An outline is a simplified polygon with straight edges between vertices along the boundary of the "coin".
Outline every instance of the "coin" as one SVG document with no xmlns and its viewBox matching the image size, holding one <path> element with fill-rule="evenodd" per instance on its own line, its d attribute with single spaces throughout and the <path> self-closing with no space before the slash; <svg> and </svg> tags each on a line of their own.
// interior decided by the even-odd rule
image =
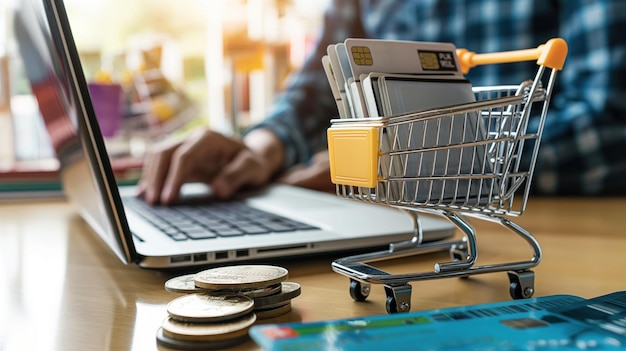
<svg viewBox="0 0 626 351">
<path fill-rule="evenodd" d="M 194 279 L 195 274 L 188 274 L 185 275 L 174 277 L 170 279 L 165 282 L 165 290 L 172 292 L 179 293 L 191 293 L 200 292 L 203 290 L 195 286 Z"/>
<path fill-rule="evenodd" d="M 204 341 L 209 342 L 235 339 L 247 335 L 249 328 L 253 325 L 257 318 L 253 312 L 234 320 L 210 323 L 191 323 L 178 321 L 170 317 L 165 319 L 162 324 L 163 335 L 176 340 L 189 341 Z"/>
<path fill-rule="evenodd" d="M 174 339 L 164 334 L 162 326 L 157 330 L 156 339 L 158 345 L 168 349 L 189 351 L 196 350 L 212 350 L 229 348 L 242 343 L 249 339 L 248 335 L 244 335 L 239 337 L 235 337 L 231 339 L 208 341 L 191 341 Z"/>
<path fill-rule="evenodd" d="M 197 294 L 190 294 L 179 297 L 171 301 L 167 306 L 167 311 L 171 317 L 179 321 L 186 322 L 206 322 L 221 321 L 236 318 L 249 313 L 254 307 L 254 301 L 250 298 L 242 295 L 234 294 L 228 294 L 212 295 L 195 293 Z"/>
<path fill-rule="evenodd" d="M 205 289 L 195 286 L 194 278 L 196 274 L 188 274 L 186 275 L 178 276 L 171 278 L 165 282 L 165 290 L 170 292 L 179 293 L 194 293 L 209 292 L 212 294 L 235 293 L 247 296 L 253 298 L 262 297 L 276 294 L 281 291 L 281 284 L 276 284 L 268 287 L 244 289 Z"/>
<path fill-rule="evenodd" d="M 199 289 L 211 294 L 218 293 L 234 293 L 244 295 L 254 299 L 255 298 L 267 296 L 277 294 L 281 292 L 282 286 L 281 284 L 278 284 L 262 288 L 240 289 L 221 289 L 215 290 L 203 289 Z"/>
<path fill-rule="evenodd" d="M 292 302 L 288 301 L 277 307 L 273 308 L 266 309 L 256 310 L 254 312 L 258 319 L 266 319 L 275 317 L 283 315 L 291 311 L 291 303 Z"/>
<path fill-rule="evenodd" d="M 259 308 L 255 308 L 254 312 L 270 310 L 278 308 L 291 303 L 291 302 L 289 299 L 288 301 L 284 301 L 280 302 L 270 305 Z"/>
<path fill-rule="evenodd" d="M 294 298 L 301 294 L 301 287 L 298 283 L 292 282 L 281 282 L 281 289 L 280 293 L 273 295 L 255 298 L 254 297 L 254 301 L 255 309 L 268 308 L 278 307 L 282 302 L 289 301 Z"/>
<path fill-rule="evenodd" d="M 287 278 L 288 272 L 285 268 L 267 265 L 238 265 L 236 266 L 230 266 L 214 268 L 202 271 L 195 275 L 194 280 L 196 286 L 206 289 L 246 289 L 266 287 L 280 283 Z"/>
</svg>

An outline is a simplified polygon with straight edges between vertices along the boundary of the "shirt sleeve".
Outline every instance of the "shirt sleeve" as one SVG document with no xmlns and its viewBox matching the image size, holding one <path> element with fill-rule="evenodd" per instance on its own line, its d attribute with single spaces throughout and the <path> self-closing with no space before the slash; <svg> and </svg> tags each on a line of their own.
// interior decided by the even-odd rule
<svg viewBox="0 0 626 351">
<path fill-rule="evenodd" d="M 326 54 L 328 45 L 344 41 L 348 37 L 364 37 L 364 32 L 360 21 L 357 1 L 345 0 L 332 0 L 324 14 L 323 27 L 314 49 L 301 69 L 290 76 L 286 87 L 278 96 L 265 120 L 249 129 L 265 128 L 274 132 L 283 143 L 286 151 L 283 167 L 285 169 L 295 164 L 307 162 L 314 153 L 323 150 L 327 147 L 326 131 L 330 124 L 330 119 L 338 117 L 338 110 L 327 80 L 321 63 L 322 57 Z"/>
<path fill-rule="evenodd" d="M 609 194 L 626 193 L 626 158 L 623 153 L 626 148 L 626 39 L 626 1 L 574 1 L 560 1 L 559 19 L 559 33 L 568 43 L 568 56 L 555 90 L 545 123 L 536 171 L 535 185 L 537 192 L 567 194 Z"/>
</svg>

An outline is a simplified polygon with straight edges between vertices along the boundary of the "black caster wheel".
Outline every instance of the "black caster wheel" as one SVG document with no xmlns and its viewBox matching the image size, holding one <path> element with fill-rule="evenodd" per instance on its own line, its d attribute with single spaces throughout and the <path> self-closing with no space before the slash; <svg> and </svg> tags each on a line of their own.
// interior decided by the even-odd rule
<svg viewBox="0 0 626 351">
<path fill-rule="evenodd" d="M 386 296 L 386 310 L 388 314 L 393 314 L 398 313 L 409 312 L 411 307 L 411 284 L 403 284 L 405 285 L 389 286 L 390 285 L 385 286 Z"/>
<path fill-rule="evenodd" d="M 531 271 L 526 271 L 522 272 L 509 272 L 510 288 L 510 296 L 514 299 L 522 299 L 531 298 L 534 293 L 534 273 Z"/>
<path fill-rule="evenodd" d="M 531 288 L 524 288 L 524 290 L 519 282 L 511 282 L 510 285 L 510 296 L 514 299 L 524 299 L 532 297 L 535 291 Z"/>
<path fill-rule="evenodd" d="M 388 314 L 394 314 L 399 312 L 397 306 L 396 299 L 393 297 L 389 296 L 386 300 L 386 310 Z"/>
<path fill-rule="evenodd" d="M 350 280 L 350 296 L 356 301 L 361 302 L 366 300 L 370 293 L 371 288 L 369 284 L 362 283 L 358 281 L 354 280 Z"/>
</svg>

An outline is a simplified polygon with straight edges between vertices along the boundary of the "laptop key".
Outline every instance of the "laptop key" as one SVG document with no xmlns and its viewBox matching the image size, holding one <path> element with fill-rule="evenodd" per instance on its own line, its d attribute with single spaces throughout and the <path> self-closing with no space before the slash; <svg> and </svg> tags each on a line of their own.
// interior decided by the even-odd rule
<svg viewBox="0 0 626 351">
<path fill-rule="evenodd" d="M 186 224 L 177 225 L 176 228 L 184 232 L 193 231 L 205 231 L 207 230 L 203 227 L 199 225 L 191 223 L 184 223 Z"/>
<path fill-rule="evenodd" d="M 224 228 L 214 231 L 220 236 L 232 236 L 243 235 L 244 233 L 243 231 L 233 228 Z"/>
<path fill-rule="evenodd" d="M 244 233 L 249 234 L 261 234 L 270 232 L 270 230 L 264 227 L 257 225 L 240 225 L 236 227 L 244 232 Z"/>
<path fill-rule="evenodd" d="M 196 221 L 201 224 L 205 226 L 210 228 L 222 224 L 222 221 L 214 219 L 204 218 L 197 218 Z"/>
<path fill-rule="evenodd" d="M 163 233 L 164 231 L 168 236 L 172 236 L 177 234 L 181 232 L 177 229 L 172 227 L 169 228 L 163 229 Z"/>
<path fill-rule="evenodd" d="M 199 231 L 188 231 L 184 233 L 190 238 L 193 239 L 203 239 L 216 238 L 218 235 L 215 233 L 211 232 L 207 230 L 203 230 Z"/>
<path fill-rule="evenodd" d="M 273 231 L 279 232 L 294 231 L 294 227 L 286 223 L 274 220 L 272 221 L 265 221 L 258 223 L 261 225 Z"/>
<path fill-rule="evenodd" d="M 183 233 L 180 232 L 173 235 L 170 235 L 170 239 L 171 238 L 174 240 L 179 241 L 188 240 L 188 236 Z"/>
</svg>

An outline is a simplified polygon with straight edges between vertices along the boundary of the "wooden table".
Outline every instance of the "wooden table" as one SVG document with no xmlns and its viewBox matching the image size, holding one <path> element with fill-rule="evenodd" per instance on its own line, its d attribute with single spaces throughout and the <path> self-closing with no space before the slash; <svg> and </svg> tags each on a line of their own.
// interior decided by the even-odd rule
<svg viewBox="0 0 626 351">
<path fill-rule="evenodd" d="M 165 304 L 179 295 L 163 290 L 163 283 L 170 277 L 188 272 L 167 272 L 146 270 L 121 264 L 113 254 L 91 231 L 72 206 L 60 199 L 0 204 L 0 350 L 156 350 L 155 332 L 166 315 Z M 535 296 L 558 294 L 572 294 L 587 298 L 615 291 L 626 289 L 626 273 L 622 256 L 626 250 L 626 198 L 531 198 L 525 213 L 515 221 L 535 235 L 543 249 L 543 260 L 536 269 Z M 363 303 L 354 302 L 349 296 L 349 279 L 334 272 L 329 268 L 332 261 L 344 254 L 270 262 L 289 268 L 290 280 L 302 284 L 302 295 L 292 301 L 293 311 L 287 315 L 267 322 L 304 321 L 336 319 L 385 313 L 385 296 L 382 285 L 373 285 L 370 297 Z M 454 278 L 413 282 L 412 310 L 428 309 L 509 300 L 509 281 L 504 271 L 462 279 Z M 504 262 L 529 258 L 530 252 L 523 241 L 492 223 L 474 221 L 478 236 L 479 263 Z M 447 260 L 447 254 L 429 254 L 376 263 L 380 267 L 392 273 L 411 272 L 431 269 L 434 262 Z M 252 340 L 233 350 L 253 350 L 258 348 Z"/>
</svg>

